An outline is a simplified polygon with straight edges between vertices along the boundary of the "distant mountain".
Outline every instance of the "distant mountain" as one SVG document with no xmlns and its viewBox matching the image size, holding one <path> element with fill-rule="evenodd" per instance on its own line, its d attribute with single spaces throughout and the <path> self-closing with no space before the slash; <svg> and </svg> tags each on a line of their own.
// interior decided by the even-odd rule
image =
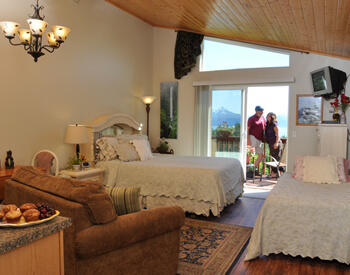
<svg viewBox="0 0 350 275">
<path fill-rule="evenodd" d="M 212 128 L 214 128 L 218 125 L 223 123 L 223 121 L 226 121 L 228 126 L 234 126 L 237 122 L 240 123 L 241 119 L 241 114 L 234 113 L 230 111 L 223 107 L 220 107 L 220 108 L 212 112 Z"/>
</svg>

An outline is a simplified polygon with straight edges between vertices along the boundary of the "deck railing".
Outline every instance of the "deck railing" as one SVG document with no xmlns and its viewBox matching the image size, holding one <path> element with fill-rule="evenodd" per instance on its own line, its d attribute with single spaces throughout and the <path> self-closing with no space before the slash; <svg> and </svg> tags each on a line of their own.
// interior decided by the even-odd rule
<svg viewBox="0 0 350 275">
<path fill-rule="evenodd" d="M 216 151 L 219 152 L 240 152 L 240 137 L 234 136 L 231 136 L 227 137 L 213 137 L 211 141 L 216 142 Z M 285 138 L 281 138 L 282 142 L 284 143 L 288 140 Z"/>
<path fill-rule="evenodd" d="M 219 152 L 240 152 L 240 137 L 231 136 L 227 137 L 217 137 L 212 139 L 216 140 L 216 151 Z"/>
</svg>

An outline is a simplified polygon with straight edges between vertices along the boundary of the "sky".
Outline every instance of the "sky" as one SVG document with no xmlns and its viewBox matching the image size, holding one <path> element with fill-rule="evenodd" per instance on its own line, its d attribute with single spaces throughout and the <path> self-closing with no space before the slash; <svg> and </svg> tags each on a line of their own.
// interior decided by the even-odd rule
<svg viewBox="0 0 350 275">
<path fill-rule="evenodd" d="M 269 49 L 264 51 L 260 45 L 258 50 L 256 46 L 229 41 L 227 40 L 215 41 L 205 38 L 203 45 L 203 55 L 201 65 L 201 71 L 225 70 L 248 68 L 285 67 L 289 67 L 289 54 L 283 53 L 282 51 Z"/>
</svg>

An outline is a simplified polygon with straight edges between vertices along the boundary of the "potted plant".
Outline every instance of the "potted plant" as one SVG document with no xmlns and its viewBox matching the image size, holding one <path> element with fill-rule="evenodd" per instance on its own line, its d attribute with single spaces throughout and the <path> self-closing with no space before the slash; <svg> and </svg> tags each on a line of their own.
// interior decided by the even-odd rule
<svg viewBox="0 0 350 275">
<path fill-rule="evenodd" d="M 255 156 L 255 148 L 248 145 L 247 148 L 247 156 L 246 163 L 249 164 L 251 160 L 252 155 Z M 254 163 L 254 158 L 253 161 Z"/>
<path fill-rule="evenodd" d="M 225 121 L 223 121 L 223 123 L 218 125 L 216 128 L 217 134 L 217 136 L 222 137 L 228 137 L 233 134 L 234 127 L 232 126 L 227 125 L 227 122 Z"/>
<path fill-rule="evenodd" d="M 68 169 L 73 169 L 75 171 L 79 171 L 80 169 L 80 165 L 81 167 L 82 160 L 76 156 L 72 157 L 70 157 L 69 161 L 67 167 L 68 165 Z"/>
<path fill-rule="evenodd" d="M 165 154 L 163 153 L 167 153 L 169 148 L 168 141 L 165 141 L 167 140 L 163 137 L 164 138 L 160 139 L 160 141 L 156 149 L 157 152 Z"/>
</svg>

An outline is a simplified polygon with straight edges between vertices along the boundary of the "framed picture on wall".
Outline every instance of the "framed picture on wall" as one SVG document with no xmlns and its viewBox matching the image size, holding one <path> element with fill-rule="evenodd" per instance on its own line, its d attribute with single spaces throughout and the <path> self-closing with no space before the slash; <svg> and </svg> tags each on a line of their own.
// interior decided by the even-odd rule
<svg viewBox="0 0 350 275">
<path fill-rule="evenodd" d="M 316 126 L 320 123 L 322 122 L 323 112 L 323 98 L 321 97 L 315 97 L 312 95 L 297 95 L 296 102 L 296 125 L 303 126 Z"/>
<path fill-rule="evenodd" d="M 177 129 L 178 107 L 178 82 L 165 82 L 160 84 L 161 94 L 160 119 L 161 123 L 160 132 L 160 138 L 166 138 L 177 139 L 177 133 L 178 127 Z"/>
</svg>

